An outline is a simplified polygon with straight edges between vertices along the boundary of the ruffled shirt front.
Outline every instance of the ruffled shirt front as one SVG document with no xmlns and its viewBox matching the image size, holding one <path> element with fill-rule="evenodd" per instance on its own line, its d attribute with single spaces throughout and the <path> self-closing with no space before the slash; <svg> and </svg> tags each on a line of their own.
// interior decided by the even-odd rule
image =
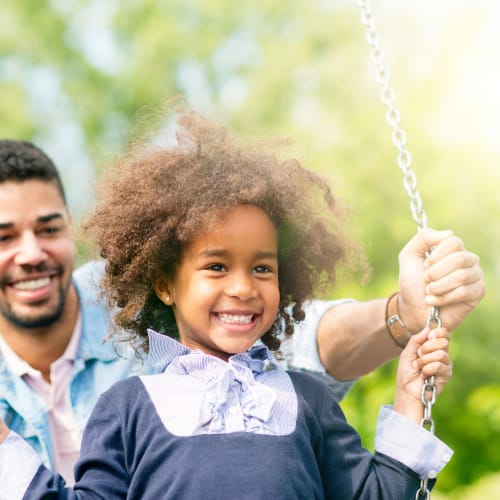
<svg viewBox="0 0 500 500">
<path fill-rule="evenodd" d="M 251 432 L 259 434 L 286 435 L 294 431 L 297 413 L 297 400 L 292 382 L 284 372 L 276 370 L 266 371 L 273 358 L 267 347 L 262 345 L 253 347 L 247 352 L 231 356 L 227 362 L 197 350 L 192 350 L 173 339 L 149 330 L 149 361 L 162 373 L 140 377 L 144 384 L 166 428 L 174 434 L 183 436 L 199 434 L 242 432 Z"/>
</svg>

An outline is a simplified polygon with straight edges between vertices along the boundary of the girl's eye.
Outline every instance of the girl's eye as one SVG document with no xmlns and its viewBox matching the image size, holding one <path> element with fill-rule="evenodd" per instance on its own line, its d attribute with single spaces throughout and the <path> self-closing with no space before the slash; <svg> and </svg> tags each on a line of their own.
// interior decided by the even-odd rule
<svg viewBox="0 0 500 500">
<path fill-rule="evenodd" d="M 268 273 L 272 272 L 272 270 L 271 268 L 267 266 L 261 265 L 262 266 L 258 266 L 253 270 L 257 273 Z"/>
<path fill-rule="evenodd" d="M 219 272 L 223 272 L 225 271 L 225 267 L 221 264 L 213 264 L 208 266 L 207 265 L 207 269 L 213 271 Z"/>
</svg>

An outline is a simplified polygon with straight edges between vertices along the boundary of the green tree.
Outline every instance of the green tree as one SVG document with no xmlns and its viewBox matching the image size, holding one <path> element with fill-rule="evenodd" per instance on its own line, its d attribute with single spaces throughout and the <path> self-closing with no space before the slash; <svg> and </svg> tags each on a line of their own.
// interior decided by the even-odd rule
<svg viewBox="0 0 500 500">
<path fill-rule="evenodd" d="M 355 2 L 253 0 L 249 3 L 226 0 L 129 0 L 100 2 L 96 0 L 2 0 L 0 22 L 0 134 L 33 140 L 49 151 L 62 169 L 70 198 L 84 204 L 92 199 L 92 181 L 142 128 L 141 116 L 150 111 L 161 119 L 161 102 L 180 94 L 195 108 L 218 118 L 244 137 L 286 136 L 294 138 L 294 153 L 311 167 L 333 178 L 337 194 L 351 207 L 350 232 L 363 243 L 374 273 L 371 282 L 363 285 L 358 276 L 342 283 L 332 294 L 362 299 L 388 294 L 396 288 L 397 251 L 416 230 L 391 141 Z M 497 189 L 500 179 L 496 141 L 487 141 L 492 126 L 474 132 L 485 121 L 481 112 L 497 104 L 499 95 L 483 82 L 496 81 L 479 62 L 481 54 L 495 46 L 476 34 L 487 32 L 493 4 L 486 3 L 481 11 L 472 4 L 417 16 L 415 3 L 383 4 L 377 10 L 403 118 L 425 208 L 432 227 L 452 227 L 481 258 L 489 294 L 469 319 L 455 332 L 453 341 L 454 377 L 435 406 L 436 433 L 456 450 L 456 455 L 440 476 L 437 491 L 457 498 L 464 485 L 481 484 L 480 477 L 500 471 L 499 438 L 499 339 L 495 329 L 500 289 L 498 252 L 500 233 L 496 228 L 500 205 Z M 396 363 L 391 363 L 357 383 L 343 406 L 370 448 L 378 405 L 390 401 Z M 485 92 L 466 93 L 466 82 Z M 439 27 L 431 22 L 441 12 Z"/>
</svg>

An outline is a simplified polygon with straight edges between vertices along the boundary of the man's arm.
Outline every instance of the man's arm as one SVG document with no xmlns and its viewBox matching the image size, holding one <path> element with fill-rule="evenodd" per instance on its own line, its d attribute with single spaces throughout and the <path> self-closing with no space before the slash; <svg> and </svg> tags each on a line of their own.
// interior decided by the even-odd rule
<svg viewBox="0 0 500 500">
<path fill-rule="evenodd" d="M 327 372 L 338 380 L 350 380 L 368 373 L 397 356 L 401 351 L 388 335 L 385 323 L 385 309 L 386 299 L 377 299 L 373 301 L 344 303 L 329 309 L 321 319 L 317 332 L 317 339 L 319 356 L 322 363 Z"/>
<path fill-rule="evenodd" d="M 417 333 L 424 327 L 428 319 L 431 305 L 440 306 L 440 315 L 443 325 L 450 330 L 456 328 L 476 306 L 484 296 L 485 286 L 477 255 L 464 249 L 463 242 L 450 231 L 436 231 L 426 228 L 415 235 L 402 250 L 399 256 L 399 296 L 397 300 L 400 317 L 410 332 Z M 328 310 L 322 317 L 317 330 L 318 354 L 327 372 L 338 380 L 349 380 L 366 374 L 397 356 L 401 351 L 389 334 L 386 324 L 386 312 L 387 298 L 363 302 L 341 304 Z M 432 248 L 431 254 L 426 259 L 426 252 Z"/>
</svg>

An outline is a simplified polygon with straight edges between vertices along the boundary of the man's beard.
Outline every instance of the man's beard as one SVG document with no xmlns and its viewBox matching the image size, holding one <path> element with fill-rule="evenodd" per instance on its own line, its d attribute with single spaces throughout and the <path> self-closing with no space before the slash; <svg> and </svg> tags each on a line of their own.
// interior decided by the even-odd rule
<svg viewBox="0 0 500 500">
<path fill-rule="evenodd" d="M 59 290 L 59 301 L 55 309 L 51 312 L 46 313 L 36 317 L 22 316 L 17 314 L 9 307 L 0 307 L 0 314 L 8 321 L 12 324 L 22 329 L 31 329 L 44 328 L 50 326 L 58 321 L 62 316 L 69 287 L 69 285 L 65 289 L 61 286 Z"/>
</svg>

